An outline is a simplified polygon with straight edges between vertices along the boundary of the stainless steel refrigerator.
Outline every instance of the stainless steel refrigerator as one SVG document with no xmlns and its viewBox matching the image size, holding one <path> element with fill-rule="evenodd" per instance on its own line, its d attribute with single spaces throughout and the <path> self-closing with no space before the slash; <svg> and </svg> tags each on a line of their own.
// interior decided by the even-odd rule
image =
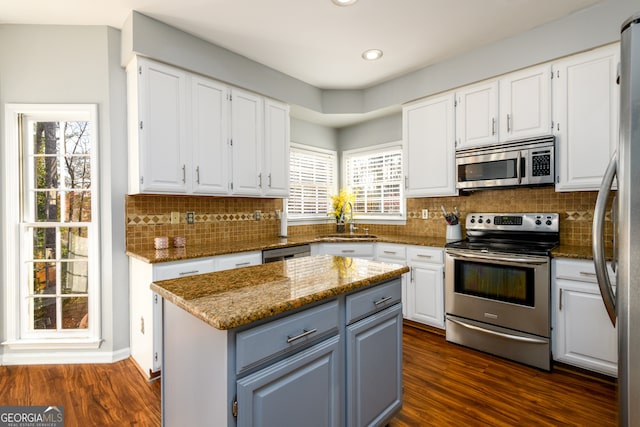
<svg viewBox="0 0 640 427">
<path fill-rule="evenodd" d="M 597 200 L 594 215 L 593 242 L 594 260 L 601 292 L 609 316 L 618 329 L 618 363 L 619 420 L 620 426 L 640 426 L 640 12 L 625 21 L 621 28 L 621 58 L 619 78 L 620 88 L 620 136 L 618 149 L 605 174 Z M 611 186 L 616 176 L 618 189 L 612 204 L 611 216 L 614 222 L 613 261 L 616 273 L 616 289 L 614 293 L 605 266 L 604 217 Z"/>
</svg>

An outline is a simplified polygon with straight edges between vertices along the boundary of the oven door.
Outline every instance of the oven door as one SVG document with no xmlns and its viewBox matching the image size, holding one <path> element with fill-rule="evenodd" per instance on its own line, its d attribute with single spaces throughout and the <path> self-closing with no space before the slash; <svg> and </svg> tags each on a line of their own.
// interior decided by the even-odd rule
<svg viewBox="0 0 640 427">
<path fill-rule="evenodd" d="M 447 249 L 445 262 L 446 274 L 446 292 L 445 299 L 446 313 L 462 318 L 545 337 L 550 337 L 550 265 L 548 257 L 467 250 Z"/>
<path fill-rule="evenodd" d="M 480 188 L 502 186 L 515 186 L 523 184 L 523 177 L 525 173 L 523 169 L 524 162 L 521 161 L 523 154 L 520 150 L 513 150 L 511 151 L 502 151 L 489 154 L 462 156 L 456 158 L 457 175 L 457 189 L 463 189 Z"/>
</svg>

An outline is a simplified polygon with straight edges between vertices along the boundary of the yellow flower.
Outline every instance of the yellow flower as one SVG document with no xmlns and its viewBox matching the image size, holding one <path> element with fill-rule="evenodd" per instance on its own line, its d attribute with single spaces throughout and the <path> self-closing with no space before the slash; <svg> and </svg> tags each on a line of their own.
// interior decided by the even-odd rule
<svg viewBox="0 0 640 427">
<path fill-rule="evenodd" d="M 351 202 L 352 206 L 355 201 L 355 195 L 347 188 L 342 188 L 338 194 L 331 195 L 332 206 L 332 210 L 328 214 L 333 216 L 336 218 L 336 222 L 339 222 L 343 212 L 343 208 L 347 202 Z"/>
</svg>

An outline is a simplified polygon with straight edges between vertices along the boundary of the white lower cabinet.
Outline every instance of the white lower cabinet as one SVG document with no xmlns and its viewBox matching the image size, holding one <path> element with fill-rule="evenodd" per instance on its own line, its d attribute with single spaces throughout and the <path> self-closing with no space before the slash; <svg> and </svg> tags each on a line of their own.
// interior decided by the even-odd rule
<svg viewBox="0 0 640 427">
<path fill-rule="evenodd" d="M 330 255 L 364 259 L 373 260 L 375 255 L 374 247 L 374 243 L 367 243 L 363 242 L 357 243 L 328 243 L 319 243 L 313 254 L 325 254 Z"/>
<path fill-rule="evenodd" d="M 617 330 L 611 323 L 605 309 L 596 280 L 594 266 L 591 261 L 567 259 L 553 259 L 553 265 L 552 322 L 553 326 L 552 335 L 553 356 L 554 360 L 612 376 L 617 376 Z M 611 270 L 609 275 L 613 277 Z"/>
<path fill-rule="evenodd" d="M 445 329 L 444 314 L 444 256 L 443 249 L 439 248 L 415 246 L 407 246 L 407 265 L 411 268 L 410 275 L 406 288 L 406 312 L 405 317 L 410 320 L 426 324 L 441 329 Z"/>
<path fill-rule="evenodd" d="M 376 260 L 378 261 L 404 265 L 407 265 L 406 258 L 406 246 L 401 244 L 381 243 L 376 243 Z M 403 317 L 406 317 L 407 285 L 409 273 L 404 273 L 401 278 L 402 286 L 402 300 L 403 302 L 402 307 Z"/>
<path fill-rule="evenodd" d="M 167 280 L 229 269 L 261 264 L 261 251 L 179 261 L 151 264 L 132 257 L 129 262 L 130 276 L 130 347 L 131 355 L 147 378 L 151 378 L 158 375 L 162 365 L 162 311 L 160 297 L 150 290 L 150 284 L 155 281 Z"/>
</svg>

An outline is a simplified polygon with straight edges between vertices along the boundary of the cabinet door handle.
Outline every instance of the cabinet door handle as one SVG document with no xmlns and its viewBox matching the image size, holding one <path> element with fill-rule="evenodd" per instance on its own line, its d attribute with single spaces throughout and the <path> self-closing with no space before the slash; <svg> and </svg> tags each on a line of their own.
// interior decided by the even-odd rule
<svg viewBox="0 0 640 427">
<path fill-rule="evenodd" d="M 183 174 L 182 181 L 184 183 L 186 183 L 186 165 L 183 164 L 182 169 Z"/>
<path fill-rule="evenodd" d="M 291 343 L 295 341 L 303 338 L 316 332 L 317 332 L 317 328 L 313 328 L 308 330 L 304 328 L 302 333 L 296 336 L 290 337 L 292 336 L 287 336 L 287 343 Z"/>
<path fill-rule="evenodd" d="M 405 176 L 405 180 L 404 178 L 405 184 L 405 189 L 408 189 L 408 176 Z"/>
<path fill-rule="evenodd" d="M 199 273 L 199 270 L 195 270 L 191 271 L 181 272 L 178 274 L 181 276 L 186 275 L 190 275 Z"/>
<path fill-rule="evenodd" d="M 494 118 L 492 118 L 492 135 L 493 137 L 496 133 L 496 119 Z"/>
<path fill-rule="evenodd" d="M 511 118 L 510 114 L 507 114 L 506 118 L 507 122 L 507 132 L 510 132 L 511 130 Z"/>
<path fill-rule="evenodd" d="M 417 254 L 417 257 L 423 258 L 427 258 L 429 259 L 433 258 L 433 256 L 424 254 Z"/>
<path fill-rule="evenodd" d="M 380 299 L 380 300 L 372 302 L 375 303 L 373 304 L 377 306 L 385 303 L 393 298 L 392 296 L 388 296 L 386 297 Z"/>
<path fill-rule="evenodd" d="M 268 187 L 271 188 L 272 186 L 272 175 L 270 172 L 268 175 Z"/>
<path fill-rule="evenodd" d="M 196 167 L 196 180 L 197 184 L 200 184 L 199 167 L 200 166 Z"/>
<path fill-rule="evenodd" d="M 258 176 L 259 181 L 258 186 L 260 188 L 262 188 L 262 173 L 259 173 Z"/>
<path fill-rule="evenodd" d="M 356 251 L 354 250 L 347 250 L 345 249 L 340 251 L 343 253 L 353 253 Z"/>
<path fill-rule="evenodd" d="M 559 311 L 562 311 L 563 305 L 563 291 L 562 287 L 559 291 Z"/>
</svg>

